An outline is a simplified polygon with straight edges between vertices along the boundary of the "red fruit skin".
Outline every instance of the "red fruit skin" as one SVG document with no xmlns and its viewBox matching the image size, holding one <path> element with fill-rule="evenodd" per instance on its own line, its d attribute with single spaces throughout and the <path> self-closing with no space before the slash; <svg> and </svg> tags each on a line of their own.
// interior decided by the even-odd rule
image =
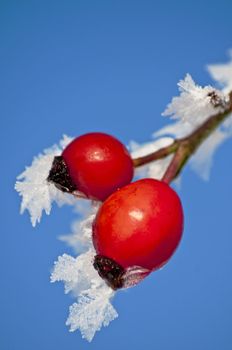
<svg viewBox="0 0 232 350">
<path fill-rule="evenodd" d="M 88 197 L 93 199 L 104 200 L 112 193 L 119 188 L 127 184 L 132 180 L 134 171 L 132 158 L 124 145 L 118 140 L 112 136 L 104 133 L 94 132 L 96 133 L 89 133 L 76 138 L 64 149 L 62 156 L 68 168 L 70 175 L 78 190 L 84 193 Z"/>
<path fill-rule="evenodd" d="M 124 187 L 112 194 L 101 206 L 93 224 L 93 243 L 97 253 L 112 259 L 126 269 L 132 266 L 140 266 L 147 269 L 152 270 L 158 269 L 168 261 L 176 249 L 180 241 L 183 230 L 183 212 L 181 202 L 175 191 L 166 183 L 152 179 L 142 179 Z"/>
</svg>

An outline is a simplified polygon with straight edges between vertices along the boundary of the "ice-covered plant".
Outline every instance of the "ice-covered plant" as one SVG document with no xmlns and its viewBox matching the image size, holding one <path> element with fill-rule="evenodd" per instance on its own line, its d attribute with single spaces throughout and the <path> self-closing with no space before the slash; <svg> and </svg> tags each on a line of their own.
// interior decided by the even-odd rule
<svg viewBox="0 0 232 350">
<path fill-rule="evenodd" d="M 77 300 L 70 308 L 70 313 L 66 324 L 70 326 L 70 331 L 80 330 L 83 337 L 91 342 L 96 331 L 107 325 L 119 315 L 112 305 L 113 296 L 116 292 L 114 287 L 119 285 L 125 288 L 135 284 L 150 272 L 149 267 L 153 255 L 145 260 L 147 267 L 136 266 L 128 269 L 124 275 L 121 270 L 114 266 L 112 271 L 112 260 L 96 259 L 96 248 L 93 244 L 92 235 L 92 226 L 95 221 L 95 234 L 104 235 L 104 226 L 101 221 L 107 211 L 107 205 L 111 206 L 112 216 L 118 220 L 117 213 L 112 206 L 119 198 L 123 197 L 123 188 L 102 206 L 101 201 L 116 189 L 130 183 L 134 171 L 135 179 L 146 178 L 153 178 L 167 184 L 180 178 L 181 171 L 188 161 L 192 169 L 205 179 L 209 178 L 213 155 L 220 144 L 232 135 L 232 50 L 231 59 L 228 63 L 211 65 L 207 67 L 210 74 L 217 84 L 217 88 L 209 85 L 204 87 L 197 85 L 189 74 L 178 83 L 180 94 L 172 100 L 162 115 L 169 116 L 174 121 L 160 130 L 153 133 L 153 140 L 143 144 L 139 144 L 134 141 L 130 141 L 129 148 L 130 154 L 117 140 L 111 137 L 106 140 L 111 143 L 110 150 L 103 154 L 93 147 L 94 165 L 86 147 L 85 139 L 78 140 L 78 147 L 75 146 L 72 138 L 64 136 L 60 143 L 46 150 L 35 158 L 32 163 L 17 179 L 15 187 L 22 197 L 21 212 L 29 211 L 33 227 L 40 222 L 43 211 L 50 215 L 52 203 L 56 201 L 59 205 L 68 204 L 75 206 L 82 218 L 72 224 L 71 234 L 62 236 L 61 239 L 74 248 L 77 256 L 73 257 L 65 254 L 57 258 L 51 276 L 51 282 L 64 281 L 65 293 L 72 292 Z M 166 187 L 157 182 L 144 181 L 142 185 L 146 194 L 146 186 L 153 186 L 166 191 Z M 141 212 L 133 209 L 130 213 L 132 220 L 142 221 Z M 180 207 L 177 212 L 179 229 L 175 233 L 180 239 L 182 214 Z M 84 149 L 78 161 L 76 154 L 70 154 L 68 150 L 73 149 L 73 144 L 75 149 Z M 91 135 L 87 145 L 97 138 L 105 142 L 105 136 Z M 102 247 L 98 241 L 99 237 L 95 238 L 95 244 L 98 250 L 102 249 L 107 251 L 107 246 Z M 126 197 L 130 197 L 130 184 L 125 191 Z M 98 174 L 95 178 L 94 167 L 99 167 Z M 104 168 L 104 176 L 99 177 L 100 170 Z M 123 261 L 130 261 L 130 257 L 124 256 Z M 137 182 L 134 187 L 141 188 L 141 183 Z M 71 168 L 67 170 L 67 165 L 71 160 Z M 96 223 L 96 214 L 101 210 Z M 167 192 L 169 196 L 173 196 L 172 192 Z M 106 225 L 111 226 L 109 219 Z M 122 205 L 127 206 L 128 200 Z M 107 279 L 100 278 L 107 275 Z"/>
</svg>

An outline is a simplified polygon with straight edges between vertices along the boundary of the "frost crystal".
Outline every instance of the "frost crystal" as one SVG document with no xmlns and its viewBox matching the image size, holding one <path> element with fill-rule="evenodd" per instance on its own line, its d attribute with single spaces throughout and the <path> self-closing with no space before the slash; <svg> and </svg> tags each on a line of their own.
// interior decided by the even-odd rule
<svg viewBox="0 0 232 350">
<path fill-rule="evenodd" d="M 91 242 L 91 225 L 94 215 L 92 214 L 89 218 L 85 219 L 82 223 L 78 225 L 78 229 L 81 229 L 86 238 L 86 246 L 89 246 L 88 250 L 75 258 L 65 254 L 58 258 L 51 276 L 51 282 L 59 281 L 63 281 L 65 286 L 65 294 L 70 292 L 77 298 L 77 302 L 70 306 L 70 312 L 66 324 L 70 327 L 70 331 L 80 330 L 82 337 L 90 341 L 93 339 L 96 331 L 100 330 L 102 326 L 106 326 L 119 315 L 118 314 L 110 302 L 115 293 L 112 289 L 108 287 L 105 283 L 99 276 L 93 266 L 94 255 L 96 254 Z M 74 236 L 79 240 L 80 234 L 79 232 L 74 232 Z"/>
<path fill-rule="evenodd" d="M 100 286 L 94 286 L 88 290 L 83 292 L 78 299 L 78 303 L 74 303 L 74 304 L 70 306 L 70 314 L 67 320 L 66 324 L 70 326 L 70 331 L 75 331 L 76 329 L 80 329 L 83 338 L 86 338 L 89 342 L 94 338 L 95 332 L 100 330 L 102 326 L 108 326 L 111 321 L 118 317 L 118 315 L 116 311 L 110 302 L 110 300 L 113 296 L 115 292 L 105 285 Z"/>
<path fill-rule="evenodd" d="M 54 157 L 61 154 L 62 150 L 72 139 L 66 136 L 64 136 L 59 145 L 55 145 L 48 149 L 44 150 L 43 154 L 39 154 L 33 161 L 30 167 L 26 167 L 25 171 L 17 177 L 17 181 L 15 185 L 15 188 L 22 197 L 21 212 L 22 214 L 27 209 L 30 213 L 32 225 L 35 226 L 36 222 L 40 222 L 43 210 L 48 216 L 50 214 L 52 201 L 56 201 L 60 205 L 67 203 L 68 204 L 72 204 L 73 200 L 70 195 L 68 195 L 60 191 L 52 184 L 48 183 L 47 179 Z"/>
<path fill-rule="evenodd" d="M 190 123 L 186 121 L 179 120 L 172 124 L 170 124 L 165 126 L 159 130 L 153 133 L 153 137 L 162 137 L 166 135 L 170 135 L 174 138 L 179 138 L 184 137 L 190 134 L 195 128 L 195 126 Z"/>
<path fill-rule="evenodd" d="M 180 92 L 180 96 L 173 98 L 171 102 L 163 113 L 164 116 L 170 116 L 174 119 L 179 119 L 183 122 L 191 123 L 190 124 L 195 127 L 201 124 L 212 115 L 216 114 L 222 110 L 222 106 L 216 106 L 212 101 L 212 95 L 217 97 L 221 101 L 225 101 L 225 97 L 224 94 L 210 86 L 203 87 L 196 85 L 191 76 L 188 73 L 183 81 L 182 79 L 178 84 Z"/>
<path fill-rule="evenodd" d="M 92 204 L 92 208 L 90 205 L 87 209 L 86 207 L 85 215 L 85 219 L 80 219 L 76 220 L 72 223 L 71 228 L 72 233 L 70 234 L 66 234 L 59 237 L 61 240 L 65 242 L 70 246 L 78 253 L 85 251 L 91 247 L 92 245 L 92 223 L 96 215 L 98 209 L 100 205 L 101 204 L 97 202 Z"/>
<path fill-rule="evenodd" d="M 119 315 L 109 301 L 113 298 L 115 292 L 105 284 L 93 267 L 93 261 L 95 253 L 92 243 L 92 222 L 99 206 L 98 202 L 93 204 L 89 215 L 90 205 L 86 205 L 86 210 L 83 209 L 85 205 L 71 196 L 60 191 L 52 184 L 47 181 L 48 176 L 55 156 L 60 155 L 62 151 L 73 139 L 64 136 L 60 143 L 46 150 L 41 154 L 34 158 L 31 166 L 26 168 L 24 172 L 18 176 L 15 188 L 22 197 L 21 214 L 27 209 L 31 216 L 32 225 L 35 226 L 37 221 L 39 223 L 44 209 L 46 214 L 50 214 L 52 202 L 55 201 L 60 205 L 67 203 L 74 205 L 76 211 L 88 214 L 84 220 L 75 221 L 72 228 L 72 234 L 60 237 L 77 251 L 84 251 L 84 253 L 75 258 L 65 254 L 58 258 L 51 276 L 51 282 L 59 281 L 63 281 L 65 285 L 65 294 L 70 292 L 77 298 L 77 302 L 70 307 L 70 314 L 66 324 L 70 326 L 70 331 L 80 330 L 84 338 L 91 341 L 96 331 L 103 326 L 106 326 Z"/>
<path fill-rule="evenodd" d="M 229 62 L 224 64 L 212 64 L 207 66 L 207 68 L 210 74 L 215 81 L 219 82 L 219 84 L 223 87 L 223 91 L 226 93 L 229 93 L 232 89 L 232 50 L 230 50 L 230 57 L 231 57 Z"/>
<path fill-rule="evenodd" d="M 174 138 L 180 138 L 188 135 L 211 116 L 222 111 L 228 97 L 226 93 L 215 89 L 210 86 L 203 87 L 196 85 L 191 76 L 188 73 L 183 81 L 182 79 L 178 84 L 180 92 L 180 96 L 174 97 L 163 113 L 164 116 L 171 116 L 172 118 L 177 120 L 174 124 L 168 125 L 153 134 L 154 137 L 162 137 L 170 135 Z M 224 122 L 199 148 L 194 156 L 190 159 L 190 164 L 193 170 L 199 174 L 205 180 L 209 178 L 210 169 L 212 164 L 212 159 L 216 150 L 226 139 L 232 135 L 232 116 Z M 228 81 L 232 81 L 232 70 L 228 69 L 227 73 L 230 75 L 227 77 Z"/>
</svg>

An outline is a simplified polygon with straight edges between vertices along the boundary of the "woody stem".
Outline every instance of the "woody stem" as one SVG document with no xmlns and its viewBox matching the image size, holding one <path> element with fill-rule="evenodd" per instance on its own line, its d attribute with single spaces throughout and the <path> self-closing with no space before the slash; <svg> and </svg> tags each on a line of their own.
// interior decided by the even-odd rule
<svg viewBox="0 0 232 350">
<path fill-rule="evenodd" d="M 173 158 L 166 171 L 162 179 L 164 182 L 169 183 L 176 178 L 176 177 L 181 171 L 189 159 L 196 151 L 199 147 L 213 132 L 232 112 L 232 90 L 229 94 L 229 100 L 227 104 L 223 106 L 223 110 L 220 112 L 210 117 L 201 125 L 189 135 L 183 138 L 178 139 L 174 140 L 172 144 L 166 147 L 160 149 L 145 156 L 133 159 L 134 167 L 138 167 L 149 163 L 153 161 L 167 157 L 169 155 L 173 154 Z"/>
</svg>

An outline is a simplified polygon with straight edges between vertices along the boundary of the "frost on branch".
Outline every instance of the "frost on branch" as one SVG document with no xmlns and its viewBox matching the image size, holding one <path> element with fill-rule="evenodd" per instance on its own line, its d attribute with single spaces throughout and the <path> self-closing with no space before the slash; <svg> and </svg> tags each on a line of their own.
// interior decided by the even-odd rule
<svg viewBox="0 0 232 350">
<path fill-rule="evenodd" d="M 72 205 L 73 201 L 72 197 L 60 191 L 52 184 L 47 182 L 47 178 L 53 162 L 54 156 L 60 155 L 62 151 L 72 140 L 71 138 L 64 136 L 60 143 L 48 149 L 44 150 L 44 152 L 33 159 L 31 166 L 27 167 L 24 172 L 17 177 L 17 181 L 15 185 L 15 188 L 22 197 L 21 212 L 22 213 L 27 209 L 30 213 L 32 225 L 35 226 L 37 222 L 40 222 L 43 210 L 48 216 L 50 214 L 52 202 L 55 201 L 60 205 L 67 203 Z"/>
<path fill-rule="evenodd" d="M 107 326 L 111 321 L 115 319 L 118 315 L 111 303 L 111 300 L 115 293 L 112 289 L 107 286 L 103 280 L 99 276 L 93 266 L 94 257 L 96 253 L 92 245 L 91 236 L 91 227 L 90 222 L 92 223 L 93 215 L 83 221 L 83 223 L 78 226 L 79 230 L 81 228 L 86 238 L 86 248 L 88 245 L 88 250 L 80 255 L 76 259 L 66 254 L 60 256 L 55 264 L 54 269 L 51 275 L 51 282 L 59 281 L 63 281 L 65 286 L 65 294 L 70 292 L 77 298 L 77 302 L 70 306 L 69 312 L 69 316 L 67 320 L 66 325 L 70 326 L 70 331 L 80 330 L 82 337 L 90 341 L 93 339 L 96 331 L 100 330 L 102 326 Z M 75 244 L 77 244 L 81 235 L 80 233 L 76 232 L 72 233 L 77 240 Z"/>
<path fill-rule="evenodd" d="M 170 116 L 174 119 L 178 119 L 176 123 L 168 125 L 153 134 L 154 137 L 162 137 L 170 135 L 174 138 L 181 138 L 187 136 L 194 131 L 197 127 L 201 125 L 210 117 L 223 111 L 224 106 L 228 100 L 227 94 L 218 90 L 217 90 L 210 86 L 202 87 L 195 84 L 195 83 L 189 74 L 183 79 L 178 84 L 180 92 L 180 96 L 173 98 L 171 102 L 167 107 L 163 114 L 165 116 Z M 194 171 L 200 175 L 203 179 L 207 180 L 209 177 L 210 170 L 212 163 L 213 156 L 217 148 L 228 138 L 232 136 L 232 117 L 230 117 L 216 130 L 209 137 L 199 148 L 196 153 L 190 160 L 190 165 Z M 230 78 L 232 81 L 232 70 L 230 73 Z"/>
<path fill-rule="evenodd" d="M 221 91 L 216 89 L 211 86 L 202 87 L 196 84 L 188 73 L 183 81 L 182 79 L 178 84 L 180 95 L 173 98 L 163 113 L 164 116 L 169 116 L 177 122 L 168 125 L 153 134 L 155 141 L 141 145 L 131 142 L 132 157 L 140 157 L 155 151 L 170 144 L 174 139 L 186 137 L 192 133 L 195 129 L 201 125 L 210 117 L 224 111 L 224 109 L 228 101 L 228 96 L 225 90 Z M 194 156 L 190 160 L 191 167 L 195 171 L 205 180 L 209 178 L 210 169 L 212 164 L 212 158 L 217 148 L 228 138 L 232 135 L 232 115 L 216 130 L 210 136 L 199 148 Z M 152 177 L 161 179 L 171 161 L 173 156 L 171 155 L 155 161 L 136 169 L 136 176 L 141 177 Z M 226 65 L 210 66 L 212 71 L 221 72 L 221 78 L 224 73 L 224 82 L 227 88 L 227 92 L 232 89 L 232 62 Z"/>
<path fill-rule="evenodd" d="M 180 95 L 173 98 L 171 102 L 167 107 L 163 114 L 165 116 L 169 116 L 177 121 L 173 124 L 168 125 L 153 134 L 155 141 L 141 145 L 131 141 L 130 147 L 133 158 L 140 157 L 155 151 L 172 143 L 174 139 L 187 136 L 211 116 L 217 114 L 223 110 L 227 100 L 227 96 L 223 93 L 210 86 L 202 87 L 196 84 L 188 73 L 183 81 L 182 79 L 178 84 Z M 208 178 L 210 168 L 212 161 L 212 157 L 216 149 L 229 135 L 222 130 L 216 132 L 210 137 L 209 141 L 202 145 L 198 150 L 196 154 L 191 160 L 192 168 L 201 175 L 204 179 Z M 161 179 L 168 167 L 174 155 L 170 155 L 166 157 L 155 161 L 136 169 L 136 177 L 149 177 Z"/>
<path fill-rule="evenodd" d="M 164 116 L 170 116 L 174 119 L 177 119 L 190 124 L 193 128 L 198 126 L 202 124 L 208 117 L 216 114 L 223 110 L 223 106 L 220 105 L 225 103 L 225 96 L 221 91 L 217 90 L 210 86 L 203 87 L 196 85 L 191 76 L 187 74 L 184 80 L 180 80 L 178 84 L 180 93 L 180 96 L 173 98 L 171 102 L 163 113 Z"/>
</svg>

